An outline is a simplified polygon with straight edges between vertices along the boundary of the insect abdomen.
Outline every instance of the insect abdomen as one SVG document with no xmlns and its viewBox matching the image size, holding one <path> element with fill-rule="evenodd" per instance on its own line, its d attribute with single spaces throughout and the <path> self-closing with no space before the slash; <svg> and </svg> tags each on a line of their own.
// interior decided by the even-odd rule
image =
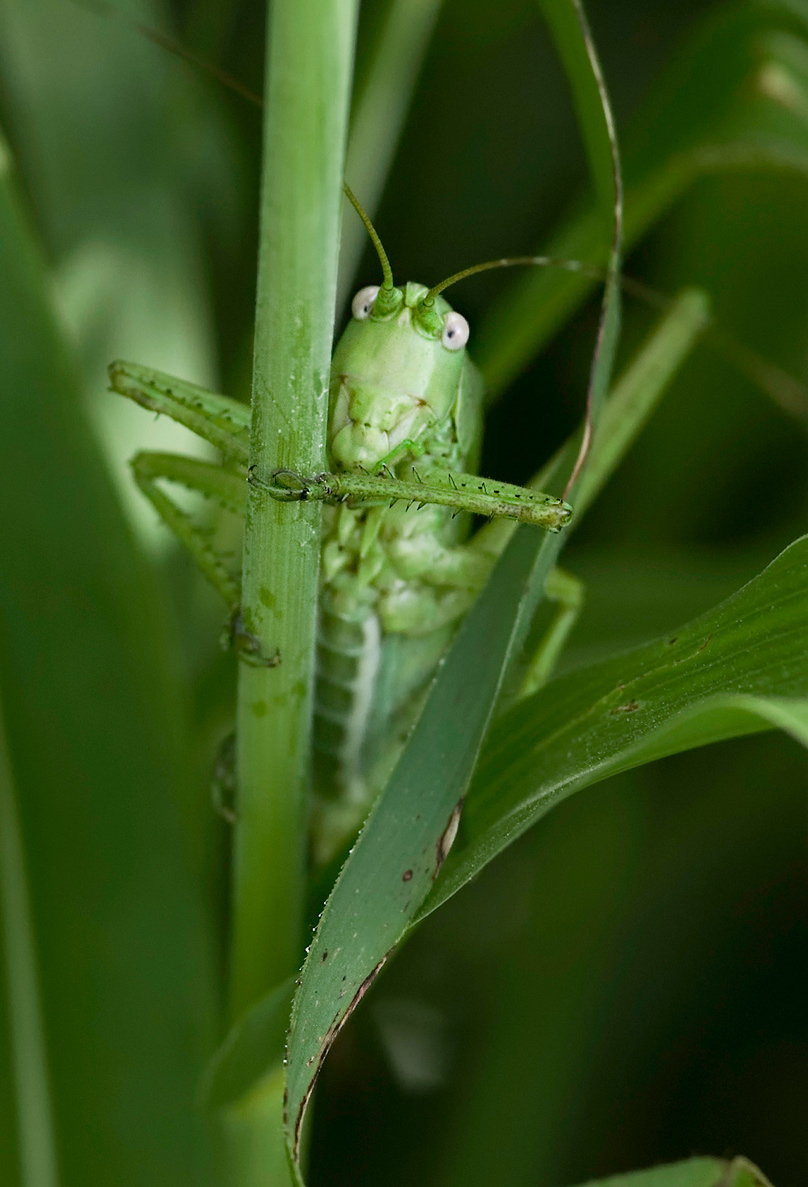
<svg viewBox="0 0 808 1187">
<path fill-rule="evenodd" d="M 446 626 L 417 639 L 383 632 L 377 614 L 370 609 L 363 617 L 350 617 L 335 608 L 327 590 L 322 595 L 318 637 L 314 716 L 314 767 L 318 821 L 315 831 L 318 860 L 328 860 L 356 830 L 388 776 L 419 709 L 430 678 L 454 628 Z"/>
<path fill-rule="evenodd" d="M 352 618 L 338 612 L 325 592 L 321 602 L 317 652 L 317 677 L 315 695 L 314 741 L 316 750 L 326 761 L 318 763 L 318 788 L 323 795 L 356 801 L 364 799 L 363 750 L 367 734 L 381 652 L 381 629 L 377 615 L 371 611 L 360 617 Z"/>
</svg>

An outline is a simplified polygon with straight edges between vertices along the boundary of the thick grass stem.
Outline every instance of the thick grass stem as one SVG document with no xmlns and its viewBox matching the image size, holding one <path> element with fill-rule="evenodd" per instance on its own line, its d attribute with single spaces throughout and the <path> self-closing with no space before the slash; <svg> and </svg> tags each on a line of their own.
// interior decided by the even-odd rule
<svg viewBox="0 0 808 1187">
<path fill-rule="evenodd" d="M 269 8 L 269 48 L 265 113 L 250 461 L 260 471 L 286 466 L 323 469 L 344 155 L 356 20 L 356 0 L 276 0 Z M 251 493 L 245 533 L 242 620 L 261 653 L 281 659 L 275 666 L 241 665 L 238 711 L 238 815 L 234 867 L 230 1011 L 233 1019 L 295 969 L 301 962 L 306 808 L 321 509 L 315 504 L 283 506 Z"/>
</svg>

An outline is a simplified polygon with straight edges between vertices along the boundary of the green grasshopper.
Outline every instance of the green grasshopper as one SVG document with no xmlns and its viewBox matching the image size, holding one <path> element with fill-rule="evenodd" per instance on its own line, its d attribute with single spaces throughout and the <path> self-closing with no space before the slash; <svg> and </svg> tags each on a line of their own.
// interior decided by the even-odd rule
<svg viewBox="0 0 808 1187">
<path fill-rule="evenodd" d="M 227 603 L 231 617 L 230 637 L 244 661 L 273 664 L 275 656 L 260 656 L 239 617 L 240 581 L 211 540 L 161 486 L 164 481 L 178 483 L 215 500 L 235 515 L 244 516 L 248 481 L 280 500 L 317 498 L 326 502 L 322 543 L 314 734 L 314 769 L 319 808 L 315 821 L 316 851 L 321 859 L 330 855 L 357 827 L 394 761 L 421 702 L 421 696 L 458 623 L 485 582 L 497 555 L 480 533 L 469 538 L 469 513 L 507 517 L 556 532 L 568 522 L 573 509 L 559 497 L 475 476 L 482 433 L 483 382 L 466 351 L 469 323 L 439 294 L 458 278 L 505 261 L 470 268 L 429 289 L 413 282 L 396 288 L 387 256 L 366 214 L 346 187 L 375 244 L 383 271 L 383 285 L 362 288 L 352 300 L 352 316 L 333 353 L 327 454 L 332 473 L 307 477 L 282 470 L 265 477 L 248 470 L 249 409 L 243 404 L 140 366 L 118 362 L 110 367 L 112 389 L 159 413 L 166 413 L 217 447 L 222 465 L 168 454 L 140 453 L 131 462 L 137 484 Z"/>
</svg>

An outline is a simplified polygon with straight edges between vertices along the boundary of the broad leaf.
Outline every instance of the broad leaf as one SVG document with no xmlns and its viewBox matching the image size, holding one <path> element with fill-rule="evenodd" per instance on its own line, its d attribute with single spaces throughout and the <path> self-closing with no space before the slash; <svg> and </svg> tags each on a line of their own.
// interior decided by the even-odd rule
<svg viewBox="0 0 808 1187">
<path fill-rule="evenodd" d="M 716 608 L 669 636 L 556 680 L 503 715 L 491 729 L 470 789 L 458 842 L 423 913 L 434 910 L 563 797 L 613 774 L 676 752 L 775 726 L 808 746 L 808 537 L 802 537 L 776 558 L 764 572 Z"/>
<path fill-rule="evenodd" d="M 682 1162 L 670 1164 L 590 1182 L 581 1187 L 770 1187 L 762 1173 L 744 1158 L 735 1158 L 731 1163 L 715 1158 L 693 1158 Z"/>
</svg>

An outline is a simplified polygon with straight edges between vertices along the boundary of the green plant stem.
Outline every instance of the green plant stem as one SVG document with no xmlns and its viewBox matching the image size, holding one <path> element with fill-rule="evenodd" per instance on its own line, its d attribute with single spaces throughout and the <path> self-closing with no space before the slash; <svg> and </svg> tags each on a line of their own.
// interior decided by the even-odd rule
<svg viewBox="0 0 808 1187">
<path fill-rule="evenodd" d="M 335 296 L 341 190 L 356 17 L 356 0 L 277 0 L 269 6 L 268 59 L 250 457 L 258 475 L 284 465 L 323 470 Z M 242 621 L 265 657 L 281 656 L 276 667 L 241 665 L 238 704 L 238 820 L 235 844 L 230 996 L 231 1021 L 301 964 L 306 807 L 321 511 L 317 504 L 282 506 L 251 491 L 246 518 L 243 578 Z"/>
</svg>

